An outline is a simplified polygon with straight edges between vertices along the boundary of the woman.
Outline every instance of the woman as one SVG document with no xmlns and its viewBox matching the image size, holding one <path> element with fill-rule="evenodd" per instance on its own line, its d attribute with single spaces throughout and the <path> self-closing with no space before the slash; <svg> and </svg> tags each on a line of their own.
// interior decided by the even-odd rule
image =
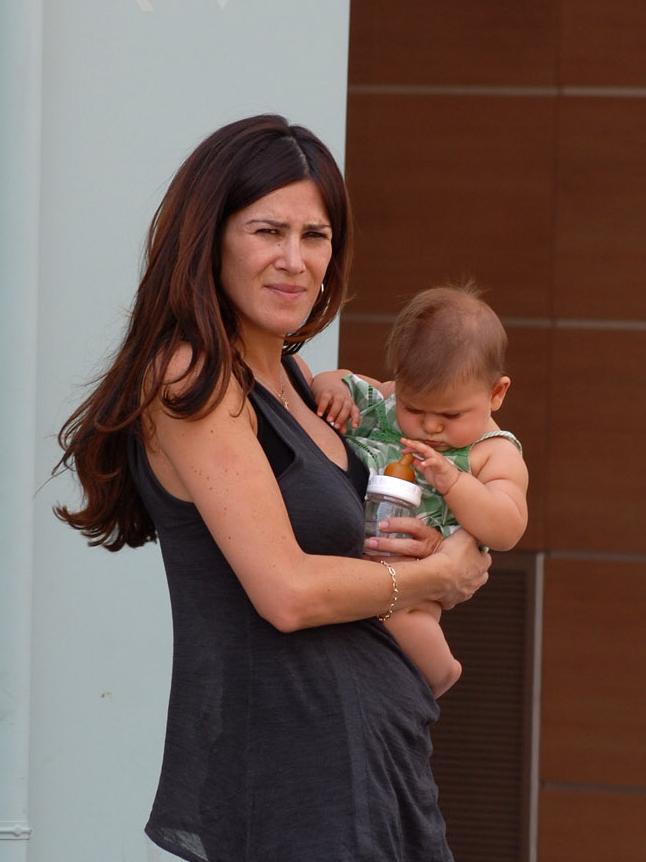
<svg viewBox="0 0 646 862">
<path fill-rule="evenodd" d="M 343 299 L 348 269 L 351 226 L 344 182 L 328 150 L 313 134 L 276 116 L 259 116 L 225 126 L 202 143 L 178 171 L 154 219 L 147 248 L 147 264 L 121 351 L 97 388 L 62 428 L 63 465 L 75 467 L 86 496 L 79 512 L 59 507 L 56 514 L 91 540 L 114 551 L 159 537 L 170 589 L 175 641 L 165 751 L 159 787 L 146 832 L 158 846 L 190 862 L 430 862 L 450 859 L 430 765 L 429 725 L 438 712 L 430 691 L 378 619 L 430 598 L 448 607 L 471 596 L 485 581 L 489 560 L 466 534 L 450 538 L 430 557 L 436 538 L 412 521 L 408 539 L 381 540 L 383 549 L 423 558 L 382 565 L 362 559 L 364 470 L 338 434 L 316 415 L 307 384 L 308 368 L 290 354 L 333 319 Z"/>
</svg>

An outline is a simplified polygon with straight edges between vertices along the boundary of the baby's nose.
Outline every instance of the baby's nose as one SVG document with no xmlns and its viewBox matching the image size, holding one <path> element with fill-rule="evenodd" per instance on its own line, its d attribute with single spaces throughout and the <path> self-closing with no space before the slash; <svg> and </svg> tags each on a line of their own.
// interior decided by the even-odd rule
<svg viewBox="0 0 646 862">
<path fill-rule="evenodd" d="M 430 434 L 435 433 L 440 433 L 443 429 L 443 424 L 440 418 L 436 416 L 430 415 L 426 415 L 424 421 L 424 428 L 426 432 Z"/>
</svg>

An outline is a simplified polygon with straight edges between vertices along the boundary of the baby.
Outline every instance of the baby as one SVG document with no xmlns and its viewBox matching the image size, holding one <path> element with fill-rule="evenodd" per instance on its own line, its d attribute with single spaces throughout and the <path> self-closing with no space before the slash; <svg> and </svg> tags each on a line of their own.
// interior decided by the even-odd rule
<svg viewBox="0 0 646 862">
<path fill-rule="evenodd" d="M 484 546 L 497 550 L 509 550 L 518 542 L 526 529 L 528 475 L 519 442 L 510 431 L 501 430 L 491 416 L 501 406 L 511 382 L 503 372 L 507 337 L 501 322 L 471 283 L 463 287 L 440 287 L 420 292 L 398 315 L 387 344 L 387 359 L 395 379 L 384 383 L 343 370 L 319 374 L 311 381 L 319 415 L 344 432 L 352 446 L 371 472 L 381 473 L 386 465 L 408 451 L 414 455 L 422 489 L 422 500 L 417 516 L 446 535 L 461 525 Z M 461 665 L 452 655 L 440 627 L 440 606 L 430 601 L 421 606 L 394 614 L 386 625 L 427 680 L 437 698 L 460 679 Z"/>
</svg>

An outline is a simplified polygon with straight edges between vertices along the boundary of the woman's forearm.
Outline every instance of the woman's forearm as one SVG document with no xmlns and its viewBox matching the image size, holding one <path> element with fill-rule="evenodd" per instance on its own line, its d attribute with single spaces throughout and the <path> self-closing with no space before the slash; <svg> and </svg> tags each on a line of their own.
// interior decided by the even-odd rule
<svg viewBox="0 0 646 862">
<path fill-rule="evenodd" d="M 414 606 L 427 599 L 441 602 L 454 593 L 454 583 L 458 574 L 452 560 L 442 553 L 420 560 L 407 560 L 389 564 L 394 574 L 377 560 L 374 562 L 343 557 L 305 555 L 291 570 L 283 568 L 282 577 L 275 577 L 273 589 L 268 584 L 259 590 L 254 587 L 248 593 L 258 613 L 282 631 L 292 631 L 326 624 L 347 622 L 386 614 L 391 609 L 403 610 Z"/>
<path fill-rule="evenodd" d="M 383 559 L 394 568 L 398 596 L 394 606 L 393 580 L 386 566 L 376 562 L 338 557 L 304 555 L 290 574 L 284 568 L 273 589 L 269 581 L 256 579 L 249 594 L 259 613 L 279 628 L 285 631 L 382 615 L 390 609 L 405 610 L 427 600 L 436 601 L 446 610 L 470 598 L 486 581 L 491 560 L 488 554 L 481 553 L 472 537 L 462 529 L 441 543 L 440 551 L 418 560 L 393 560 L 386 555 Z M 387 539 L 395 554 L 399 545 L 407 543 L 407 539 Z M 262 585 L 262 596 L 258 590 L 258 584 Z"/>
</svg>

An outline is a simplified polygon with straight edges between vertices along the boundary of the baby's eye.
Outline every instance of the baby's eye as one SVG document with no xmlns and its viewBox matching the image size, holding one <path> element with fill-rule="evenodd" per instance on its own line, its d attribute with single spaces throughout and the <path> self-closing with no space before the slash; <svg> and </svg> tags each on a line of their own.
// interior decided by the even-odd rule
<svg viewBox="0 0 646 862">
<path fill-rule="evenodd" d="M 462 414 L 458 412 L 456 413 L 445 413 L 444 416 L 445 419 L 451 420 L 460 418 Z"/>
</svg>

